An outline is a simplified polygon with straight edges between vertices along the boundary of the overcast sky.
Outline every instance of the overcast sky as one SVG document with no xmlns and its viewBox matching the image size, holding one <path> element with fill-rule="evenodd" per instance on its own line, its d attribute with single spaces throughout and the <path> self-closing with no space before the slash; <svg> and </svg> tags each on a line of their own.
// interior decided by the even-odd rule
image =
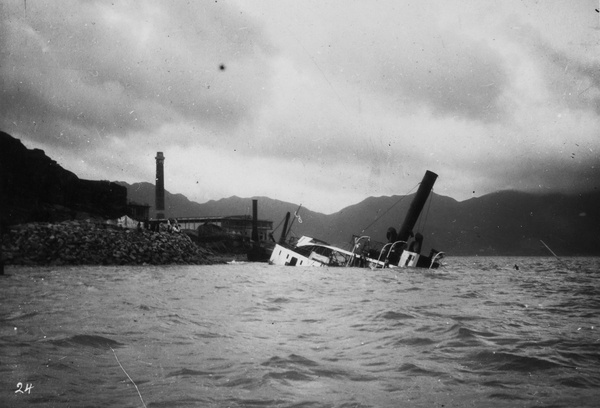
<svg viewBox="0 0 600 408">
<path fill-rule="evenodd" d="M 304 205 L 312 210 L 331 213 L 371 196 L 408 194 L 428 169 L 440 175 L 433 191 L 460 201 L 499 190 L 512 189 L 537 192 L 598 190 L 600 183 L 600 21 L 598 0 L 554 1 L 364 1 L 246 1 L 76 1 L 2 0 L 0 7 L 0 129 L 20 139 L 29 148 L 40 148 L 65 168 L 86 179 L 154 183 L 156 151 L 165 154 L 165 188 L 201 203 L 234 195 L 242 197 L 265 196 Z"/>
</svg>

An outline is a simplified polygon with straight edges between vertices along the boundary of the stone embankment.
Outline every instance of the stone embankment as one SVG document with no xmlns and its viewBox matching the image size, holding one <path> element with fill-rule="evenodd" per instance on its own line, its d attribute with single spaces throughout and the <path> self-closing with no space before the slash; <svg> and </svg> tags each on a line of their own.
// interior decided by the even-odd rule
<svg viewBox="0 0 600 408">
<path fill-rule="evenodd" d="M 151 264 L 155 265 L 174 264 L 213 264 L 214 254 L 209 250 L 198 246 L 184 233 L 153 232 L 145 230 L 124 229 L 91 221 L 67 221 L 60 223 L 31 223 L 12 226 L 5 230 L 2 239 L 2 257 L 6 265 L 136 265 Z"/>
</svg>

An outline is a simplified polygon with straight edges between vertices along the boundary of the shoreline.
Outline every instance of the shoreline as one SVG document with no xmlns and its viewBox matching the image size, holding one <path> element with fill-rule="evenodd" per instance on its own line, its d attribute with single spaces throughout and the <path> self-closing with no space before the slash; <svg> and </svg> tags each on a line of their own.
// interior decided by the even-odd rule
<svg viewBox="0 0 600 408">
<path fill-rule="evenodd" d="M 163 265 L 176 264 L 205 265 L 225 263 L 242 255 L 217 252 L 210 248 L 197 244 L 184 232 L 155 232 L 147 230 L 127 229 L 91 220 L 74 220 L 55 223 L 40 222 L 15 225 L 6 228 L 2 236 L 2 262 L 6 266 L 108 265 Z"/>
</svg>

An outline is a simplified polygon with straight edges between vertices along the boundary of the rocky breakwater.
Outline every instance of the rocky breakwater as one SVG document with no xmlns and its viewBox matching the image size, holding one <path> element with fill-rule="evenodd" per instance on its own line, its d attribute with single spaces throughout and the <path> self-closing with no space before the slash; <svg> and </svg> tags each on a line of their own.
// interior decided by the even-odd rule
<svg viewBox="0 0 600 408">
<path fill-rule="evenodd" d="M 209 264 L 214 263 L 211 259 L 214 254 L 210 251 L 195 244 L 186 234 L 180 233 L 154 232 L 143 230 L 124 229 L 91 221 L 66 221 L 59 223 L 31 223 L 11 226 L 2 236 L 2 256 L 5 264 L 20 265 L 133 265 L 152 264 L 156 265 L 173 264 Z"/>
</svg>

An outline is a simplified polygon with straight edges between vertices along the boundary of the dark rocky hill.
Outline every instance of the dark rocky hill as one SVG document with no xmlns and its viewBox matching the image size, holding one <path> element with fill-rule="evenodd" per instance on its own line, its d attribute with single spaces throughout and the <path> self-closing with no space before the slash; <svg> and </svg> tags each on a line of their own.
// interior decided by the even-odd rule
<svg viewBox="0 0 600 408">
<path fill-rule="evenodd" d="M 39 149 L 27 149 L 20 141 L 4 132 L 0 132 L 0 215 L 3 226 L 34 221 L 56 221 L 93 216 L 110 218 L 124 215 L 127 202 L 127 189 L 107 181 L 95 181 L 79 179 L 75 174 L 63 168 Z"/>
</svg>

